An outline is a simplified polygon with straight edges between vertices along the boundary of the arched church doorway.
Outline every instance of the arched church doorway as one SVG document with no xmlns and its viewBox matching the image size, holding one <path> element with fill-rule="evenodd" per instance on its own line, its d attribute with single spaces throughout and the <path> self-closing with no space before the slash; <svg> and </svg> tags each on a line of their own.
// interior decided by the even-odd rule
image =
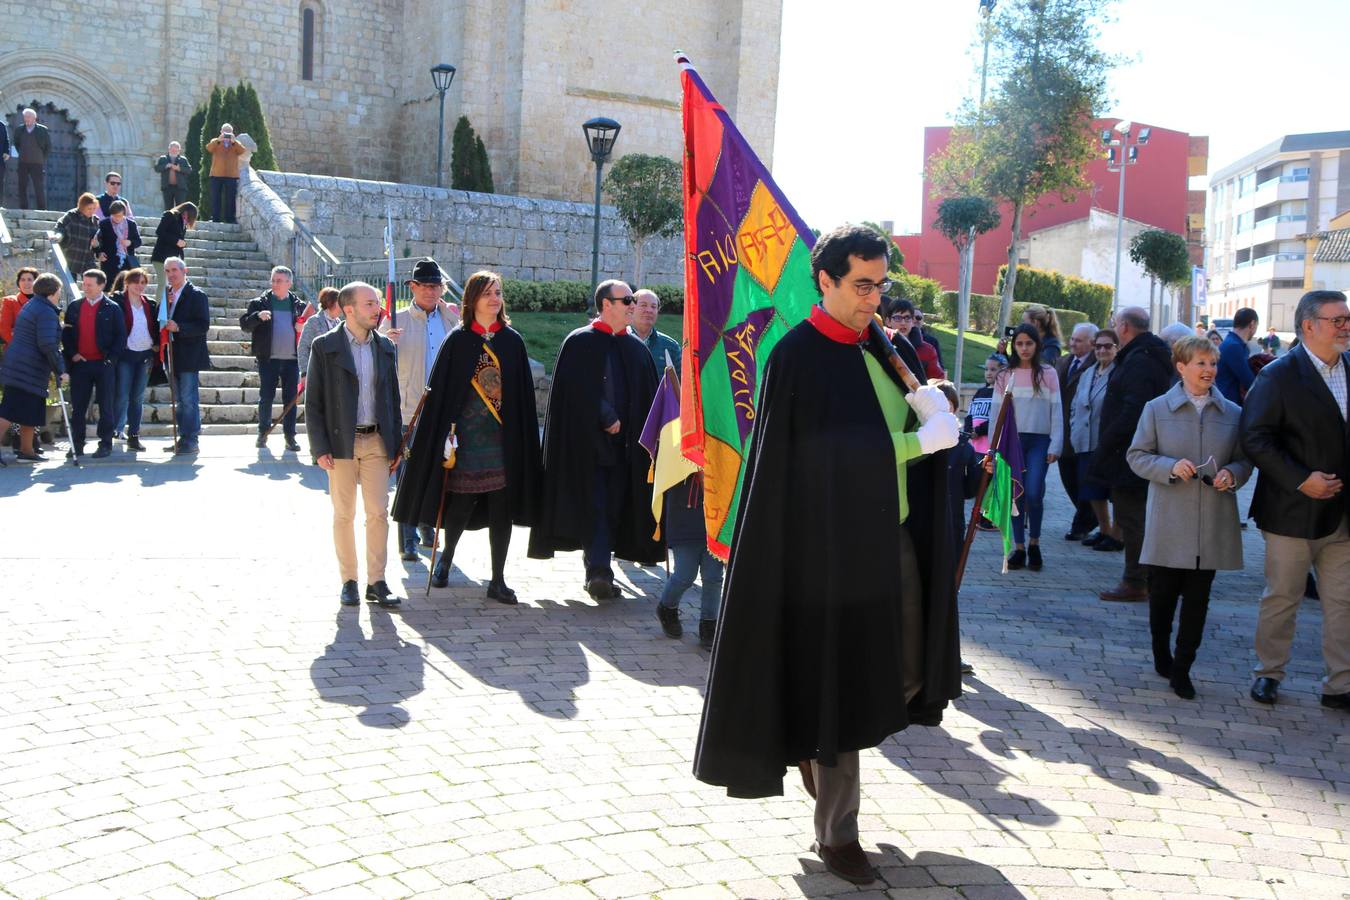
<svg viewBox="0 0 1350 900">
<path fill-rule="evenodd" d="M 27 103 L 21 103 L 6 112 L 6 121 L 11 139 L 23 125 L 21 110 L 31 106 L 38 114 L 38 122 L 46 126 L 50 133 L 52 149 L 46 167 L 46 186 L 47 208 L 57 210 L 65 210 L 73 207 L 79 194 L 87 189 L 87 168 L 83 136 L 80 131 L 78 121 L 70 117 L 67 110 L 58 108 L 51 102 L 41 103 L 35 99 Z M 0 199 L 0 205 L 8 209 L 18 209 L 18 191 L 17 160 L 9 159 L 3 195 Z M 30 191 L 29 203 L 33 201 Z"/>
</svg>

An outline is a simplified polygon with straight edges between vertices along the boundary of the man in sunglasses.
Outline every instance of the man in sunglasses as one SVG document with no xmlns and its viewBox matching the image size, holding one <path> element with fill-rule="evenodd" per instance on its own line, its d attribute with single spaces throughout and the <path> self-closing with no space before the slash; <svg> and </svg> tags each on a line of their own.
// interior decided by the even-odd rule
<svg viewBox="0 0 1350 900">
<path fill-rule="evenodd" d="M 94 218 L 99 219 L 110 217 L 110 209 L 113 202 L 120 200 L 126 208 L 126 218 L 134 221 L 135 217 L 130 202 L 120 196 L 120 191 L 123 181 L 122 176 L 116 172 L 109 172 L 105 177 L 105 191 L 97 197 L 99 206 Z"/>
<path fill-rule="evenodd" d="M 529 556 L 550 559 L 555 551 L 584 550 L 585 589 L 596 601 L 618 597 L 611 565 L 612 555 L 648 566 L 665 560 L 664 542 L 652 538 L 657 526 L 651 511 L 651 485 L 646 480 L 651 458 L 637 441 L 659 384 L 657 370 L 647 347 L 630 331 L 634 310 L 633 290 L 623 281 L 606 280 L 595 291 L 596 318 L 564 339 L 555 366 L 543 441 L 544 479 L 539 518 L 530 535 Z"/>
<path fill-rule="evenodd" d="M 1255 640 L 1257 663 L 1250 697 L 1263 704 L 1274 704 L 1289 659 L 1298 609 L 1302 601 L 1309 567 L 1315 569 L 1323 612 L 1322 643 L 1326 674 L 1322 684 L 1321 705 L 1350 712 L 1350 503 L 1343 485 L 1350 472 L 1350 400 L 1347 396 L 1347 374 L 1350 370 L 1350 308 L 1342 291 L 1316 290 L 1305 293 L 1296 307 L 1295 324 L 1301 344 L 1262 369 L 1248 393 L 1241 421 L 1243 449 L 1260 471 L 1250 511 L 1264 537 L 1266 586 L 1262 596 Z"/>
</svg>

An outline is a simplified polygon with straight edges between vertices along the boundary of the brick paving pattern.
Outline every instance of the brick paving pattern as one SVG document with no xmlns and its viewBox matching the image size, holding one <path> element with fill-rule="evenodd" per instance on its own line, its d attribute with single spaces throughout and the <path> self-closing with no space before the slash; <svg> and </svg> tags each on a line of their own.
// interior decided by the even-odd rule
<svg viewBox="0 0 1350 900">
<path fill-rule="evenodd" d="M 1145 604 L 1102 604 L 1094 591 L 1115 583 L 1121 557 L 1066 544 L 1063 494 L 1052 471 L 1046 519 L 1046 570 L 998 575 L 996 537 L 980 535 L 962 597 L 964 656 L 977 670 L 941 728 L 915 728 L 864 754 L 862 839 L 885 880 L 865 891 L 827 874 L 811 852 L 811 802 L 792 778 L 784 798 L 739 802 L 696 782 L 689 774 L 707 662 L 691 634 L 676 642 L 661 636 L 652 610 L 663 572 L 624 564 L 625 599 L 597 605 L 582 592 L 579 553 L 545 563 L 524 559 L 524 533 L 517 534 L 508 571 L 523 603 L 512 609 L 483 599 L 488 562 L 485 532 L 465 536 L 450 587 L 424 596 L 425 563 L 390 565 L 409 598 L 400 612 L 339 609 L 324 479 L 318 469 L 252 449 L 250 438 L 210 438 L 196 462 L 114 458 L 79 470 L 57 464 L 0 470 L 6 527 L 5 625 L 0 644 L 0 897 L 437 898 L 994 897 L 1195 896 L 1261 898 L 1350 897 L 1350 717 L 1318 706 L 1320 614 L 1315 602 L 1302 607 L 1292 669 L 1273 710 L 1246 698 L 1262 556 L 1258 531 L 1246 531 L 1247 571 L 1219 575 L 1191 703 L 1176 698 L 1150 668 Z M 697 593 L 684 602 L 686 624 L 697 618 Z"/>
</svg>

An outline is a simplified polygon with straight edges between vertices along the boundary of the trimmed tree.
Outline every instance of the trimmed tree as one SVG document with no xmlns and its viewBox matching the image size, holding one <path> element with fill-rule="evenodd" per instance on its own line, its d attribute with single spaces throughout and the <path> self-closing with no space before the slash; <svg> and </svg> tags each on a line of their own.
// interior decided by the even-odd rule
<svg viewBox="0 0 1350 900">
<path fill-rule="evenodd" d="M 681 195 L 682 172 L 679 163 L 666 157 L 643 154 L 627 154 L 614 164 L 605 179 L 604 186 L 626 226 L 635 254 L 634 283 L 641 285 L 644 243 L 651 237 L 669 237 L 678 233 L 683 221 Z"/>
<path fill-rule="evenodd" d="M 254 140 L 257 146 L 250 163 L 254 169 L 276 170 L 278 165 L 271 142 L 266 120 L 257 91 L 249 82 L 243 82 L 238 89 L 237 98 L 239 109 L 237 115 L 239 121 L 234 122 L 237 133 L 248 133 Z"/>
<path fill-rule="evenodd" d="M 976 238 L 998 226 L 1002 218 L 992 200 L 982 197 L 951 197 L 940 202 L 935 226 L 958 250 L 960 264 L 956 330 L 957 334 L 954 371 L 958 385 L 963 373 L 965 334 L 969 327 L 970 297 L 970 274 L 973 263 L 973 246 Z"/>
<path fill-rule="evenodd" d="M 192 168 L 192 172 L 188 177 L 186 196 L 195 203 L 200 199 L 200 186 L 203 179 L 201 172 L 203 149 L 202 131 L 207 112 L 206 106 L 202 104 L 197 107 L 189 118 L 187 132 L 184 141 L 184 154 Z"/>
<path fill-rule="evenodd" d="M 218 86 L 213 86 L 207 105 L 198 151 L 203 171 L 199 179 L 199 190 L 198 205 L 201 218 L 209 220 L 215 218 L 210 203 L 210 185 L 209 172 L 211 157 L 205 150 L 205 146 L 210 140 L 218 135 L 221 125 L 228 120 L 223 117 L 223 109 L 225 92 Z"/>
<path fill-rule="evenodd" d="M 494 185 L 489 158 L 482 137 L 475 135 L 475 175 L 478 191 L 486 193 L 495 193 Z"/>
<path fill-rule="evenodd" d="M 1005 202 L 1012 207 L 1011 238 L 1008 250 L 1009 277 L 1004 287 L 999 322 L 1004 328 L 1010 319 L 1025 209 L 1045 195 L 1058 195 L 1067 202 L 1088 185 L 1083 171 L 1087 163 L 1102 155 L 1091 121 L 1107 103 L 1106 79 L 1116 61 L 1095 46 L 1106 0 L 1012 0 L 997 15 L 994 45 L 998 51 L 991 72 L 998 82 L 983 109 L 966 104 L 946 150 L 929 161 L 929 174 L 941 194 L 973 193 Z"/>
<path fill-rule="evenodd" d="M 453 133 L 452 142 L 450 188 L 469 191 L 478 191 L 478 171 L 476 151 L 476 136 L 467 116 L 462 115 L 458 120 Z"/>
<path fill-rule="evenodd" d="M 1186 241 L 1181 235 L 1161 229 L 1149 229 L 1136 235 L 1131 239 L 1128 252 L 1130 260 L 1143 267 L 1150 280 L 1149 308 L 1151 321 L 1159 321 L 1155 310 L 1155 289 L 1161 284 L 1164 290 L 1170 285 L 1190 280 L 1190 259 Z M 1160 291 L 1156 303 L 1160 308 L 1163 298 Z"/>
</svg>

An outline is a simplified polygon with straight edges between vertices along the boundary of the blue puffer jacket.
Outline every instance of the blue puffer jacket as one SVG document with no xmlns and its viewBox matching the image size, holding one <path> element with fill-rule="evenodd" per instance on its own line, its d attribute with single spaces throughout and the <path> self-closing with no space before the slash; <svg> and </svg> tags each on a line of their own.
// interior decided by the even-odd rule
<svg viewBox="0 0 1350 900">
<path fill-rule="evenodd" d="M 0 384 L 12 386 L 36 395 L 47 396 L 50 374 L 65 374 L 65 367 L 62 359 L 60 341 L 61 327 L 59 314 L 55 306 L 42 297 L 34 297 L 20 312 L 16 320 L 13 341 L 7 348 L 0 366 Z"/>
</svg>

